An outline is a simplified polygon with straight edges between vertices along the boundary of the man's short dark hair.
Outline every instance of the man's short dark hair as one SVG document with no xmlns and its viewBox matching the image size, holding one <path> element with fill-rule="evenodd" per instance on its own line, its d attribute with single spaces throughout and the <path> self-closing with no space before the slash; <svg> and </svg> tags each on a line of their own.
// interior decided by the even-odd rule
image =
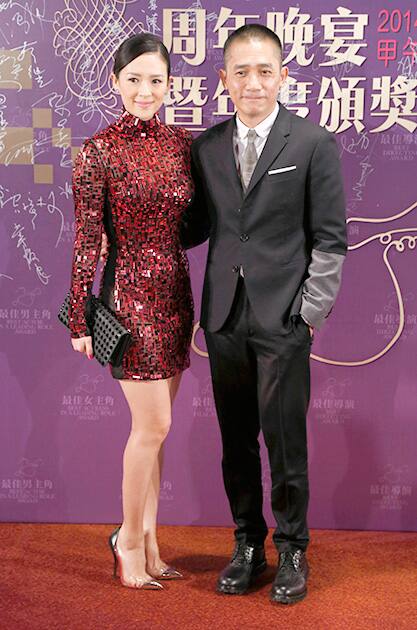
<svg viewBox="0 0 417 630">
<path fill-rule="evenodd" d="M 282 45 L 279 37 L 270 29 L 264 25 L 256 24 L 247 24 L 232 32 L 227 39 L 224 45 L 223 52 L 224 61 L 226 62 L 229 49 L 232 44 L 239 39 L 244 40 L 256 39 L 261 40 L 269 39 L 277 47 L 280 61 L 282 63 Z"/>
</svg>

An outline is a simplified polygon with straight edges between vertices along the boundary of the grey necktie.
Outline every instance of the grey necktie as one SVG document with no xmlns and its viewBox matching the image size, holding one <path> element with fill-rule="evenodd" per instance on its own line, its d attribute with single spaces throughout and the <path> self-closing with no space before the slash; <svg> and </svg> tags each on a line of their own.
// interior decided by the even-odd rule
<svg viewBox="0 0 417 630">
<path fill-rule="evenodd" d="M 257 136 L 255 129 L 249 129 L 247 137 L 248 141 L 247 146 L 243 154 L 241 162 L 241 177 L 244 190 L 248 188 L 249 183 L 256 165 L 258 158 L 255 145 L 255 139 Z"/>
</svg>

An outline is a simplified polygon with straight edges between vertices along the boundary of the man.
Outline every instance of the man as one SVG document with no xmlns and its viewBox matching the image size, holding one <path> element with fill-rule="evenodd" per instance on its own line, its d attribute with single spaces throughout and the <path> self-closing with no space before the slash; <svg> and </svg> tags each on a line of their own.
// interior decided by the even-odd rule
<svg viewBox="0 0 417 630">
<path fill-rule="evenodd" d="M 279 563 L 271 594 L 272 601 L 289 604 L 306 597 L 308 568 L 305 552 L 309 539 L 306 518 L 308 502 L 306 419 L 310 388 L 309 359 L 313 330 L 319 328 L 332 308 L 339 286 L 346 245 L 344 200 L 337 145 L 332 135 L 322 128 L 296 116 L 277 103 L 278 91 L 289 73 L 282 65 L 282 50 L 279 38 L 264 26 L 253 24 L 241 27 L 230 35 L 224 47 L 224 67 L 219 74 L 237 110 L 235 117 L 206 131 L 193 143 L 192 154 L 196 190 L 193 204 L 184 219 L 183 242 L 188 248 L 210 238 L 202 301 L 201 325 L 205 332 L 210 362 L 216 407 L 222 435 L 224 482 L 236 528 L 236 546 L 230 562 L 220 575 L 217 587 L 221 593 L 244 594 L 253 579 L 266 568 L 264 545 L 267 528 L 262 512 L 262 486 L 258 436 L 261 428 L 268 451 L 272 479 L 271 502 L 277 525 L 273 538 L 279 553 Z"/>
</svg>

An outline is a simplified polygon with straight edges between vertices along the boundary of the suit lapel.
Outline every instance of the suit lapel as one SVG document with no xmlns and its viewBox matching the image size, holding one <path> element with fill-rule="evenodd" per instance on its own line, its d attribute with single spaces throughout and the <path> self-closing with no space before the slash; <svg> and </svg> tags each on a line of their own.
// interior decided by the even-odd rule
<svg viewBox="0 0 417 630">
<path fill-rule="evenodd" d="M 228 122 L 223 133 L 219 136 L 218 140 L 217 149 L 218 153 L 216 157 L 223 165 L 224 179 L 228 186 L 230 185 L 233 192 L 235 193 L 239 200 L 243 200 L 243 191 L 239 175 L 236 166 L 233 143 L 234 143 L 235 117 L 233 117 Z"/>
<path fill-rule="evenodd" d="M 287 143 L 287 137 L 290 133 L 291 123 L 291 118 L 289 112 L 280 104 L 279 112 L 269 134 L 262 152 L 257 163 L 248 187 L 246 193 L 246 197 L 256 185 L 265 173 L 270 165 L 276 158 L 283 149 Z"/>
</svg>

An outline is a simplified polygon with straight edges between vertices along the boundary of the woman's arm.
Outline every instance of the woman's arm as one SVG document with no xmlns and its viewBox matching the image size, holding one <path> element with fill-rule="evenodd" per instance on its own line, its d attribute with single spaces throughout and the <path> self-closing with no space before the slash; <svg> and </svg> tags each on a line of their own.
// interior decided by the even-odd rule
<svg viewBox="0 0 417 630">
<path fill-rule="evenodd" d="M 88 297 L 92 287 L 98 262 L 103 224 L 103 212 L 106 190 L 106 173 L 96 146 L 91 140 L 87 140 L 78 154 L 75 163 L 73 171 L 73 192 L 75 211 L 75 236 L 72 267 L 69 314 L 69 326 L 72 338 L 86 337 L 90 335 L 85 315 Z"/>
</svg>

